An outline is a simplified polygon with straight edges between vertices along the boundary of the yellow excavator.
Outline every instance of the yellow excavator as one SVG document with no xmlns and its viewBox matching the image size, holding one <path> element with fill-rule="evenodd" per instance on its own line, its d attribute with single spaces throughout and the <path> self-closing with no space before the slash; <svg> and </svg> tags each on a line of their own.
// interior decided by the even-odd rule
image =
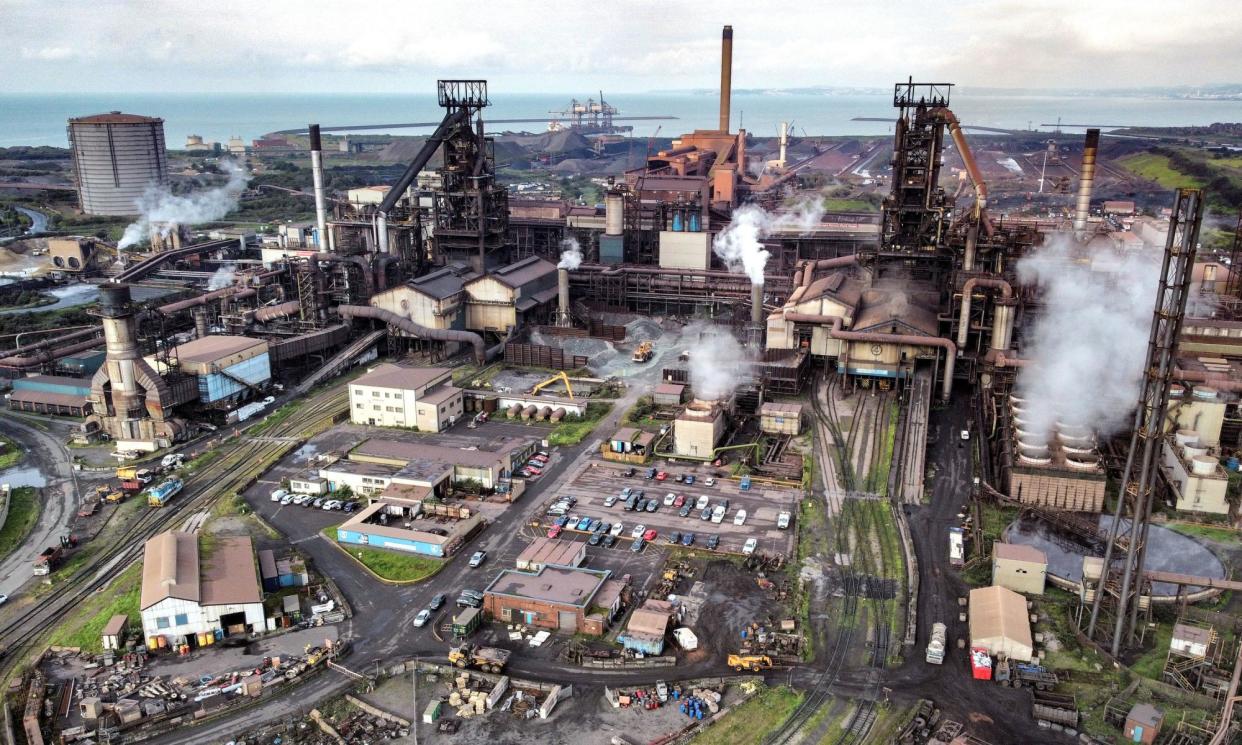
<svg viewBox="0 0 1242 745">
<path fill-rule="evenodd" d="M 569 377 L 564 371 L 561 371 L 535 385 L 530 391 L 530 395 L 537 395 L 544 388 L 559 381 L 564 383 L 569 399 L 572 400 L 575 398 Z"/>
</svg>

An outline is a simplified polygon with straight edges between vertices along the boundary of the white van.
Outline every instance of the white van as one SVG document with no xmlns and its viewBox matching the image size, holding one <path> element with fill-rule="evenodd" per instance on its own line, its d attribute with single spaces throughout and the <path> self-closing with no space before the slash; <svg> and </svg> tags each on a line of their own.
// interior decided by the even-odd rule
<svg viewBox="0 0 1242 745">
<path fill-rule="evenodd" d="M 783 511 L 779 513 L 777 521 L 777 528 L 782 530 L 787 529 L 790 527 L 792 515 L 789 511 Z"/>
<path fill-rule="evenodd" d="M 747 511 L 744 509 L 738 509 L 735 514 L 734 521 L 733 521 L 736 526 L 741 526 L 745 524 L 747 517 Z"/>
<path fill-rule="evenodd" d="M 279 502 L 287 496 L 288 496 L 288 492 L 283 489 L 278 489 L 270 493 L 270 500 L 274 502 Z"/>
</svg>

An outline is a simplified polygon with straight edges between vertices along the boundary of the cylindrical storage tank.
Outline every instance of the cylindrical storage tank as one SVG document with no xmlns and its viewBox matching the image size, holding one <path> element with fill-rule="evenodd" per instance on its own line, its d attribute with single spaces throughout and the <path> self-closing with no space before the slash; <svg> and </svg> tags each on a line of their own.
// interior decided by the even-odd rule
<svg viewBox="0 0 1242 745">
<path fill-rule="evenodd" d="M 539 421 L 545 421 L 551 416 L 552 410 L 550 406 L 544 406 L 537 411 L 536 420 Z"/>
<path fill-rule="evenodd" d="M 499 404 L 499 400 L 494 398 L 483 398 L 482 410 L 490 414 L 498 410 Z"/>
<path fill-rule="evenodd" d="M 1192 461 L 1196 458 L 1207 454 L 1208 450 L 1207 448 L 1194 444 L 1189 444 L 1183 447 L 1183 457 L 1187 460 Z"/>
<path fill-rule="evenodd" d="M 1189 445 L 1197 444 L 1199 440 L 1199 435 L 1196 430 L 1188 429 L 1181 429 L 1176 431 L 1175 436 L 1175 442 L 1179 447 L 1183 447 Z"/>
<path fill-rule="evenodd" d="M 522 404 L 518 403 L 514 403 L 508 410 L 506 416 L 511 419 L 518 417 L 521 413 L 523 408 Z"/>
<path fill-rule="evenodd" d="M 1200 455 L 1193 458 L 1191 462 L 1193 472 L 1197 475 L 1209 475 L 1214 474 L 1219 462 L 1214 458 L 1206 455 Z"/>
<path fill-rule="evenodd" d="M 521 412 L 521 417 L 524 422 L 534 417 L 538 410 L 538 407 L 532 404 L 524 408 Z"/>
<path fill-rule="evenodd" d="M 127 216 L 139 213 L 136 204 L 150 184 L 168 184 L 169 175 L 162 119 L 113 111 L 109 113 L 70 119 L 67 125 L 77 182 L 81 209 L 86 214 Z"/>
<path fill-rule="evenodd" d="M 562 407 L 558 407 L 551 413 L 550 421 L 554 423 L 560 422 L 566 415 L 566 410 Z"/>
<path fill-rule="evenodd" d="M 624 200 L 622 194 L 617 191 L 609 191 L 605 197 L 605 234 L 611 236 L 619 236 L 623 234 L 624 209 Z"/>
<path fill-rule="evenodd" d="M 1066 465 L 1072 468 L 1082 470 L 1090 470 L 1094 469 L 1098 466 L 1099 460 L 1098 456 L 1091 454 L 1085 455 L 1070 455 L 1066 457 Z"/>
</svg>

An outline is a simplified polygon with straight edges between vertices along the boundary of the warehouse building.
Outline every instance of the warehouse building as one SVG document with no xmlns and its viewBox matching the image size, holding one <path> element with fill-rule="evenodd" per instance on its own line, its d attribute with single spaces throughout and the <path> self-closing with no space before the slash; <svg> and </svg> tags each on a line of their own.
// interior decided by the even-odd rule
<svg viewBox="0 0 1242 745">
<path fill-rule="evenodd" d="M 358 445 L 348 455 L 349 461 L 394 467 L 399 470 L 393 474 L 392 482 L 425 486 L 440 492 L 447 488 L 447 483 L 474 482 L 486 489 L 495 489 L 510 478 L 514 464 L 524 461 L 536 448 L 537 440 L 521 441 L 499 451 L 457 448 L 391 440 L 369 439 Z"/>
<path fill-rule="evenodd" d="M 47 239 L 48 253 L 51 264 L 55 271 L 64 272 L 79 273 L 87 268 L 95 248 L 95 242 L 93 238 L 75 237 Z"/>
<path fill-rule="evenodd" d="M 686 385 L 669 382 L 665 382 L 657 385 L 653 390 L 653 403 L 658 406 L 678 407 L 684 403 Z"/>
<path fill-rule="evenodd" d="M 211 634 L 214 638 L 265 630 L 265 622 L 260 585 L 255 566 L 255 556 L 250 537 L 220 537 L 208 557 L 201 556 L 197 534 L 171 531 L 156 535 L 145 543 L 140 604 L 143 632 L 148 644 L 163 642 L 159 645 L 201 644 L 202 634 Z"/>
<path fill-rule="evenodd" d="M 537 572 L 549 565 L 556 565 L 570 567 L 580 567 L 586 559 L 586 541 L 576 541 L 557 540 L 539 536 L 518 555 L 515 565 L 518 570 Z"/>
<path fill-rule="evenodd" d="M 1030 545 L 995 542 L 993 546 L 992 579 L 994 585 L 998 585 L 1020 593 L 1042 595 L 1044 590 L 1048 563 L 1045 553 Z"/>
<path fill-rule="evenodd" d="M 267 342 L 262 339 L 240 336 L 211 335 L 176 346 L 175 358 L 182 372 L 196 377 L 200 402 L 204 404 L 232 405 L 244 398 L 247 393 L 260 391 L 271 379 L 271 368 Z M 155 365 L 157 360 L 149 359 L 149 363 Z"/>
<path fill-rule="evenodd" d="M 627 621 L 624 629 L 616 638 L 625 648 L 646 655 L 659 655 L 663 652 L 669 627 L 677 609 L 671 602 L 648 598 L 641 606 L 633 611 Z"/>
<path fill-rule="evenodd" d="M 532 572 L 506 568 L 484 590 L 484 609 L 494 619 L 568 633 L 581 633 L 598 636 L 604 634 L 607 622 L 619 610 L 620 592 L 600 594 L 610 576 L 610 571 L 548 565 Z M 600 600 L 610 601 L 607 606 L 601 606 Z"/>
<path fill-rule="evenodd" d="M 349 385 L 351 420 L 356 424 L 415 428 L 425 432 L 439 432 L 450 427 L 463 415 L 463 391 L 451 385 L 451 370 L 447 368 L 409 367 L 387 363 L 376 367 Z"/>
<path fill-rule="evenodd" d="M 372 296 L 369 304 L 409 319 L 420 326 L 428 328 L 461 330 L 465 328 L 464 283 L 479 276 L 466 267 L 444 267 Z M 446 346 L 446 352 L 450 354 L 455 350 Z"/>
<path fill-rule="evenodd" d="M 319 469 L 318 476 L 325 481 L 327 493 L 338 492 L 345 488 L 360 496 L 373 496 L 381 493 L 393 482 L 393 477 L 400 469 L 391 465 L 341 460 Z"/>
<path fill-rule="evenodd" d="M 350 544 L 417 554 L 438 558 L 450 557 L 485 526 L 482 516 L 476 513 L 462 519 L 447 517 L 409 517 L 419 511 L 406 504 L 400 504 L 384 499 L 380 499 L 356 513 L 336 529 L 337 540 L 343 544 Z"/>
<path fill-rule="evenodd" d="M 1004 654 L 1011 660 L 1030 662 L 1034 653 L 1033 640 L 1024 597 L 1016 592 L 1004 587 L 994 585 L 989 587 L 972 589 L 969 596 L 969 616 L 970 648 L 985 648 L 992 655 Z"/>
<path fill-rule="evenodd" d="M 674 421 L 674 450 L 677 455 L 696 457 L 706 459 L 711 458 L 725 431 L 726 421 L 724 410 L 717 402 L 696 400 L 686 406 Z"/>
<path fill-rule="evenodd" d="M 7 395 L 9 410 L 79 417 L 88 416 L 91 410 L 89 401 L 90 389 L 90 381 L 82 378 L 45 375 L 35 375 L 13 380 L 12 391 Z"/>
<path fill-rule="evenodd" d="M 465 283 L 466 301 L 466 329 L 504 333 L 516 326 L 534 322 L 549 315 L 557 295 L 556 265 L 541 258 L 532 256 L 500 268 Z"/>
</svg>

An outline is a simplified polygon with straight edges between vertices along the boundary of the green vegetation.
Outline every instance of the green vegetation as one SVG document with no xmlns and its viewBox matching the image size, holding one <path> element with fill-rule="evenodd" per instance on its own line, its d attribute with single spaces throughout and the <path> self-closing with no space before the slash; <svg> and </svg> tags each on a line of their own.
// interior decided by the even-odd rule
<svg viewBox="0 0 1242 745">
<path fill-rule="evenodd" d="M 0 293 L 0 307 L 8 309 L 34 308 L 53 304 L 59 301 L 52 295 L 33 290 L 23 290 L 9 293 Z"/>
<path fill-rule="evenodd" d="M 1154 636 L 1149 632 L 1144 642 L 1144 647 L 1149 647 L 1131 666 L 1131 672 L 1150 679 L 1159 680 L 1162 676 L 1172 636 L 1172 623 L 1160 623 L 1156 626 Z"/>
<path fill-rule="evenodd" d="M 878 211 L 877 205 L 870 201 L 865 199 L 835 198 L 828 197 L 823 200 L 825 210 L 831 212 L 874 212 Z"/>
<path fill-rule="evenodd" d="M 715 724 L 705 729 L 691 740 L 691 745 L 734 745 L 738 743 L 760 743 L 766 734 L 774 730 L 794 712 L 804 697 L 803 692 L 784 686 L 773 688 L 765 688 L 745 702 L 737 706 Z"/>
<path fill-rule="evenodd" d="M 220 457 L 223 452 L 219 449 L 212 449 L 201 454 L 184 464 L 181 470 L 181 477 L 183 480 L 190 474 L 204 467 Z"/>
<path fill-rule="evenodd" d="M 1155 152 L 1146 152 L 1132 155 L 1121 159 L 1119 164 L 1140 177 L 1157 183 L 1168 188 L 1187 187 L 1201 187 L 1203 183 L 1180 172 L 1174 168 L 1168 156 Z"/>
<path fill-rule="evenodd" d="M 101 635 L 103 629 L 114 615 L 123 614 L 129 616 L 131 625 L 139 622 L 142 563 L 134 563 L 124 570 L 104 592 L 94 594 L 77 606 L 73 613 L 56 627 L 48 643 L 54 646 L 76 647 L 88 652 L 102 652 Z"/>
<path fill-rule="evenodd" d="M 321 534 L 332 541 L 342 550 L 379 577 L 389 582 L 407 584 L 422 581 L 436 574 L 446 565 L 448 561 L 427 557 L 342 543 L 337 538 L 337 526 L 333 525 L 322 529 Z"/>
<path fill-rule="evenodd" d="M 1156 147 L 1147 152 L 1125 157 L 1120 162 L 1124 167 L 1142 177 L 1156 182 L 1165 187 L 1197 187 L 1205 189 L 1207 198 L 1213 208 L 1233 211 L 1242 205 L 1242 172 L 1235 161 L 1240 159 L 1228 157 L 1221 153 L 1213 154 L 1200 149 L 1169 147 Z"/>
<path fill-rule="evenodd" d="M 1202 538 L 1219 543 L 1234 544 L 1241 542 L 1242 537 L 1237 530 L 1226 527 L 1216 527 L 1198 524 L 1172 521 L 1166 523 L 1166 527 L 1184 535 L 1198 538 Z"/>
<path fill-rule="evenodd" d="M 249 428 L 248 434 L 253 435 L 258 435 L 271 429 L 282 423 L 298 410 L 302 404 L 302 399 L 296 399 L 285 404 L 275 411 L 270 414 L 257 424 Z"/>
<path fill-rule="evenodd" d="M 7 517 L 0 531 L 0 556 L 6 556 L 16 550 L 30 533 L 37 522 L 40 512 L 40 503 L 38 497 L 38 490 L 33 487 L 19 487 L 10 491 L 10 503 Z"/>
<path fill-rule="evenodd" d="M 875 458 L 871 470 L 866 479 L 867 490 L 877 494 L 887 495 L 889 479 L 894 454 L 898 417 L 898 402 L 894 400 L 889 403 L 889 414 L 886 425 L 880 436 L 880 452 Z"/>
<path fill-rule="evenodd" d="M 656 410 L 652 396 L 645 395 L 640 397 L 630 409 L 625 412 L 622 419 L 624 425 L 657 430 L 662 426 L 668 424 L 668 420 L 662 421 L 651 416 Z"/>
<path fill-rule="evenodd" d="M 8 437 L 0 436 L 0 470 L 11 468 L 19 463 L 24 457 L 25 451 L 20 445 Z"/>
<path fill-rule="evenodd" d="M 605 402 L 590 402 L 586 407 L 585 416 L 579 417 L 566 416 L 562 422 L 556 425 L 547 438 L 551 446 L 568 446 L 577 445 L 591 433 L 602 418 L 610 412 L 613 404 Z"/>
</svg>

